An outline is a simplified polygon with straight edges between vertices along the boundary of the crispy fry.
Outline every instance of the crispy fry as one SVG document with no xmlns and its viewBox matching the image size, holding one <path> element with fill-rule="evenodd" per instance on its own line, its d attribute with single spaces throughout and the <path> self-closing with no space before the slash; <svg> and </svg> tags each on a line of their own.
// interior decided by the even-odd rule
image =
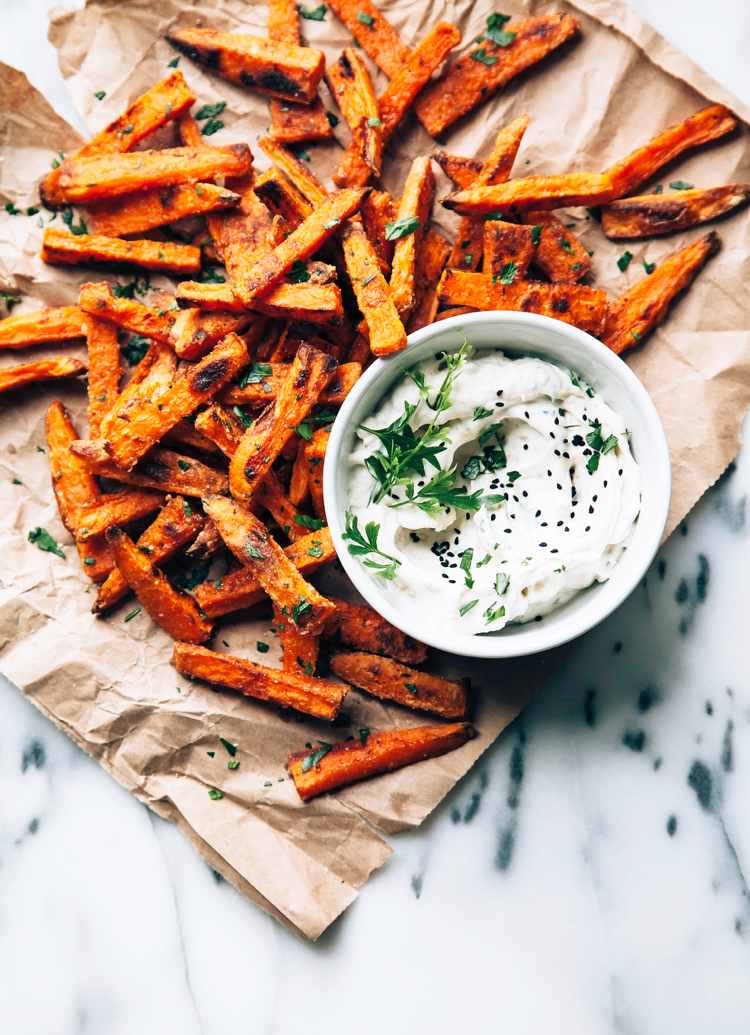
<svg viewBox="0 0 750 1035">
<path fill-rule="evenodd" d="M 405 330 L 390 288 L 383 275 L 376 253 L 363 228 L 361 221 L 357 219 L 348 221 L 341 234 L 341 238 L 347 272 L 359 306 L 367 325 L 371 350 L 376 356 L 389 355 L 404 349 L 407 343 Z"/>
<path fill-rule="evenodd" d="M 171 120 L 177 118 L 192 105 L 196 98 L 188 86 L 181 71 L 175 69 L 164 79 L 157 83 L 134 101 L 122 114 L 82 146 L 76 153 L 76 158 L 100 154 L 132 151 L 146 137 Z M 47 207 L 63 202 L 58 185 L 61 168 L 49 172 L 40 188 L 40 194 Z"/>
<path fill-rule="evenodd" d="M 435 182 L 430 159 L 425 157 L 417 157 L 413 161 L 406 179 L 397 214 L 397 222 L 417 220 L 416 228 L 397 240 L 394 252 L 390 284 L 391 296 L 400 316 L 404 319 L 409 315 L 416 301 L 416 283 L 417 257 L 430 216 L 434 195 Z M 377 353 L 371 339 L 371 348 Z"/>
<path fill-rule="evenodd" d="M 304 448 L 299 448 L 294 459 L 289 486 L 289 495 L 293 504 L 297 506 L 303 502 L 309 493 L 310 471 L 310 465 Z"/>
<path fill-rule="evenodd" d="M 316 796 L 365 779 L 443 754 L 461 746 L 476 734 L 469 723 L 459 723 L 394 729 L 370 734 L 358 742 L 350 740 L 290 755 L 287 766 L 301 799 L 307 801 Z"/>
<path fill-rule="evenodd" d="M 521 115 L 499 131 L 490 153 L 483 162 L 477 176 L 472 182 L 471 186 L 479 186 L 503 183 L 508 180 L 520 145 L 529 123 L 529 116 Z M 452 251 L 447 263 L 450 267 L 476 271 L 482 261 L 483 252 L 484 228 L 481 220 L 463 216 L 460 222 Z"/>
<path fill-rule="evenodd" d="M 224 576 L 219 582 L 209 581 L 196 587 L 195 595 L 201 607 L 210 617 L 214 618 L 261 603 L 267 599 L 266 593 L 254 573 L 248 568 L 243 567 Z M 322 528 L 307 534 L 284 549 L 285 556 L 304 575 L 312 573 L 325 564 L 335 560 L 336 555 L 328 528 Z"/>
<path fill-rule="evenodd" d="M 305 418 L 317 401 L 335 367 L 334 359 L 302 343 L 274 403 L 268 406 L 246 431 L 230 463 L 230 488 L 236 499 L 249 503 L 259 483 L 277 458 L 299 423 Z"/>
<path fill-rule="evenodd" d="M 193 542 L 186 550 L 186 555 L 202 559 L 207 559 L 213 556 L 223 548 L 223 542 L 215 525 L 209 518 L 201 530 L 198 534 Z"/>
<path fill-rule="evenodd" d="M 245 304 L 249 304 L 256 298 L 264 295 L 287 274 L 295 263 L 306 259 L 322 245 L 339 227 L 341 223 L 358 209 L 364 196 L 364 190 L 342 190 L 328 198 L 317 207 L 308 218 L 281 243 L 272 250 L 255 261 L 244 273 L 241 280 L 233 282 L 234 290 Z"/>
<path fill-rule="evenodd" d="M 362 365 L 357 362 L 347 362 L 339 365 L 330 377 L 327 387 L 321 394 L 320 403 L 332 406 L 338 406 L 342 404 L 355 384 L 359 379 L 362 373 Z"/>
<path fill-rule="evenodd" d="M 373 189 L 364 200 L 361 209 L 361 216 L 365 231 L 376 253 L 382 271 L 386 279 L 390 277 L 391 265 L 395 243 L 386 239 L 385 235 L 387 224 L 395 221 L 398 207 L 393 198 L 388 192 Z"/>
<path fill-rule="evenodd" d="M 255 262 L 283 239 L 274 226 L 274 217 L 252 188 L 248 187 L 243 193 L 239 211 L 215 219 L 211 226 L 212 234 L 222 256 L 230 281 L 238 294 L 237 287 L 242 285 Z"/>
<path fill-rule="evenodd" d="M 431 228 L 424 237 L 422 247 L 417 257 L 416 294 L 417 300 L 409 321 L 409 332 L 414 331 L 433 322 L 438 307 L 437 286 L 451 251 L 451 246 L 439 231 Z"/>
<path fill-rule="evenodd" d="M 454 62 L 445 75 L 425 88 L 416 105 L 416 111 L 427 132 L 438 137 L 451 125 L 481 103 L 487 100 L 498 90 L 519 74 L 539 62 L 579 33 L 581 24 L 568 14 L 551 14 L 514 21 L 504 28 L 515 37 L 505 46 L 499 47 L 486 37 L 466 55 Z"/>
<path fill-rule="evenodd" d="M 274 99 L 270 100 L 271 126 L 271 134 L 283 143 L 295 143 L 310 140 L 329 139 L 333 134 L 333 130 L 319 96 L 316 96 L 312 103 L 307 106 Z M 268 10 L 268 36 L 271 41 L 278 44 L 302 45 L 297 7 L 294 0 L 270 0 Z"/>
<path fill-rule="evenodd" d="M 349 353 L 349 363 L 356 363 L 362 372 L 373 359 L 373 355 L 370 349 L 369 338 L 366 334 L 358 333 L 352 343 Z"/>
<path fill-rule="evenodd" d="M 168 346 L 172 343 L 171 332 L 175 314 L 155 309 L 133 299 L 115 297 L 108 282 L 82 283 L 79 294 L 79 304 L 83 311 L 102 320 L 108 321 L 127 330 Z"/>
<path fill-rule="evenodd" d="M 88 367 L 88 414 L 89 436 L 93 438 L 98 435 L 102 418 L 113 406 L 119 394 L 119 385 L 121 373 L 120 350 L 116 329 L 113 325 L 86 314 L 83 319 L 86 332 Z"/>
<path fill-rule="evenodd" d="M 197 308 L 189 308 L 181 311 L 175 317 L 171 332 L 174 351 L 181 359 L 192 360 L 200 358 L 229 333 L 240 334 L 251 324 L 255 325 L 254 329 L 259 332 L 263 322 L 261 318 L 248 313 L 242 314 L 219 312 L 205 312 Z"/>
<path fill-rule="evenodd" d="M 271 363 L 264 366 L 262 371 L 257 374 L 259 380 L 255 380 L 242 387 L 231 385 L 220 394 L 221 401 L 228 405 L 248 405 L 253 407 L 264 406 L 276 399 L 283 383 L 289 374 L 290 363 Z M 340 405 L 361 374 L 361 366 L 357 363 L 346 363 L 339 366 L 332 372 L 327 386 L 322 392 L 318 401 L 326 405 Z M 270 367 L 270 372 L 265 373 L 265 366 Z"/>
<path fill-rule="evenodd" d="M 266 155 L 286 176 L 312 206 L 317 206 L 326 200 L 328 193 L 312 171 L 290 150 L 271 137 L 263 137 L 258 140 L 259 145 Z"/>
<path fill-rule="evenodd" d="M 251 170 L 252 161 L 248 145 L 236 144 L 225 147 L 186 147 L 129 153 L 93 155 L 66 159 L 59 168 L 59 194 L 63 201 L 75 203 L 88 203 L 149 188 L 162 188 L 177 184 L 221 176 L 234 177 L 242 176 Z"/>
<path fill-rule="evenodd" d="M 153 620 L 165 630 L 173 639 L 191 643 L 202 643 L 209 639 L 212 633 L 212 626 L 201 614 L 200 610 L 192 598 L 172 587 L 165 576 L 154 567 L 149 556 L 137 547 L 121 528 L 111 528 L 107 534 L 107 540 L 113 549 L 118 570 Z"/>
<path fill-rule="evenodd" d="M 228 487 L 226 475 L 195 459 L 164 448 L 154 448 L 132 471 L 124 471 L 111 461 L 103 461 L 87 454 L 89 442 L 79 440 L 72 445 L 73 452 L 82 457 L 94 473 L 128 485 L 156 489 L 163 492 L 196 497 L 226 491 Z"/>
<path fill-rule="evenodd" d="M 255 181 L 254 188 L 257 195 L 270 209 L 273 213 L 281 216 L 290 230 L 294 229 L 309 216 L 312 211 L 313 206 L 291 181 L 282 170 L 274 166 L 260 175 Z"/>
<path fill-rule="evenodd" d="M 184 28 L 171 30 L 165 37 L 172 45 L 197 63 L 205 65 L 221 77 L 237 85 L 248 87 L 268 95 L 310 104 L 316 98 L 319 83 L 324 71 L 325 59 L 322 52 L 313 48 L 279 43 L 250 35 L 221 32 L 211 29 Z"/>
<path fill-rule="evenodd" d="M 44 232 L 41 254 L 42 261 L 52 265 L 104 264 L 133 265 L 153 271 L 179 274 L 185 276 L 198 273 L 201 267 L 201 250 L 190 245 L 144 240 L 128 241 L 100 235 L 76 235 L 47 227 Z"/>
<path fill-rule="evenodd" d="M 173 496 L 168 498 L 165 504 L 151 525 L 141 534 L 136 543 L 137 549 L 146 555 L 154 565 L 162 564 L 173 557 L 184 546 L 194 540 L 205 524 L 204 518 L 190 507 L 185 500 L 178 496 Z M 93 613 L 102 613 L 119 603 L 128 593 L 129 586 L 119 569 L 115 567 L 98 589 L 96 600 L 92 608 Z"/>
<path fill-rule="evenodd" d="M 198 414 L 195 421 L 195 429 L 215 443 L 222 453 L 229 457 L 233 455 L 242 438 L 243 427 L 235 417 L 223 406 L 216 402 L 212 402 L 209 406 Z"/>
<path fill-rule="evenodd" d="M 644 277 L 610 305 L 606 329 L 602 340 L 614 352 L 621 353 L 638 344 L 663 320 L 670 306 L 680 293 L 687 289 L 707 260 L 719 250 L 720 240 L 714 231 L 675 252 L 662 261 L 653 273 Z"/>
<path fill-rule="evenodd" d="M 348 687 L 337 682 L 267 667 L 252 661 L 214 652 L 205 648 L 182 643 L 174 643 L 172 662 L 179 673 L 239 692 L 246 696 L 269 702 L 329 721 L 335 719 L 341 708 Z"/>
<path fill-rule="evenodd" d="M 483 273 L 499 281 L 505 271 L 511 279 L 524 279 L 535 253 L 531 227 L 514 224 L 499 220 L 490 220 L 483 223 Z"/>
<path fill-rule="evenodd" d="M 11 391 L 31 384 L 45 381 L 77 376 L 86 372 L 86 364 L 74 357 L 61 356 L 47 359 L 43 359 L 0 370 L 0 393 Z"/>
<path fill-rule="evenodd" d="M 483 163 L 480 159 L 456 155 L 441 149 L 434 152 L 432 156 L 448 178 L 452 181 L 455 187 L 459 189 L 466 189 L 474 185 L 483 167 Z"/>
<path fill-rule="evenodd" d="M 301 633 L 291 621 L 274 606 L 272 630 L 276 632 L 282 648 L 282 667 L 285 672 L 301 672 L 308 676 L 313 676 L 317 667 L 320 643 L 320 636 L 306 635 Z"/>
<path fill-rule="evenodd" d="M 378 104 L 371 78 L 364 62 L 354 48 L 345 48 L 337 60 L 327 68 L 326 77 L 329 88 L 343 114 L 352 134 L 352 140 L 339 167 L 333 174 L 333 181 L 340 186 L 364 186 L 371 176 L 380 177 L 383 141 Z"/>
<path fill-rule="evenodd" d="M 311 440 L 305 447 L 305 453 L 309 467 L 308 489 L 316 516 L 327 524 L 324 502 L 323 485 L 323 463 L 331 430 L 329 426 L 317 429 Z"/>
<path fill-rule="evenodd" d="M 395 30 L 371 0 L 331 0 L 329 5 L 360 45 L 365 52 L 389 78 L 393 79 L 409 56 L 409 50 L 404 46 Z"/>
<path fill-rule="evenodd" d="M 74 535 L 79 524 L 82 511 L 100 498 L 100 492 L 95 479 L 83 462 L 70 451 L 70 445 L 77 437 L 77 432 L 64 406 L 59 402 L 53 402 L 48 408 L 45 419 L 45 432 L 52 485 L 60 516 L 65 527 Z M 100 538 L 85 543 L 75 542 L 85 575 L 97 583 L 108 576 L 114 565 L 112 553 L 105 541 Z"/>
<path fill-rule="evenodd" d="M 189 418 L 179 422 L 162 438 L 162 443 L 166 445 L 186 446 L 195 450 L 215 457 L 220 451 L 214 443 L 195 429 Z"/>
<path fill-rule="evenodd" d="M 334 655 L 331 660 L 331 669 L 337 676 L 382 700 L 391 700 L 411 709 L 428 712 L 449 719 L 463 719 L 467 711 L 467 681 L 455 681 L 421 672 L 391 659 L 368 653 L 353 652 Z"/>
<path fill-rule="evenodd" d="M 539 212 L 531 211 L 524 213 L 523 220 L 527 225 L 539 226 L 539 230 L 534 231 L 534 237 L 539 239 L 535 247 L 534 263 L 552 282 L 567 283 L 574 283 L 581 280 L 591 272 L 591 260 L 587 250 L 574 233 L 552 214 L 543 211 Z"/>
<path fill-rule="evenodd" d="M 0 350 L 25 348 L 37 344 L 67 342 L 84 337 L 83 315 L 78 306 L 64 306 L 10 316 L 0 321 Z"/>
<path fill-rule="evenodd" d="M 603 334 L 607 311 L 607 297 L 604 291 L 579 285 L 547 284 L 517 280 L 511 284 L 493 283 L 491 276 L 448 269 L 443 274 L 438 293 L 440 303 L 447 306 L 467 306 L 481 310 L 509 310 L 533 312 L 552 317 L 574 325 L 598 337 Z"/>
<path fill-rule="evenodd" d="M 212 496 L 203 499 L 204 509 L 216 525 L 226 545 L 242 564 L 249 568 L 279 610 L 304 634 L 313 635 L 319 633 L 334 610 L 334 606 L 303 578 L 299 570 L 270 535 L 263 524 L 251 513 L 229 498 L 221 496 Z"/>
<path fill-rule="evenodd" d="M 602 209 L 601 216 L 601 228 L 609 239 L 643 238 L 672 233 L 718 218 L 747 204 L 750 199 L 750 184 L 734 184 L 712 188 L 675 191 L 664 194 L 651 194 L 621 199 Z"/>
<path fill-rule="evenodd" d="M 98 430 L 99 436 L 106 435 L 107 428 L 110 424 L 129 423 L 131 413 L 137 413 L 143 404 L 157 405 L 169 389 L 175 376 L 176 366 L 176 357 L 170 348 L 155 342 L 148 350 L 136 368 L 129 382 L 110 408 L 102 416 Z M 92 456 L 98 447 L 99 439 L 92 439 L 89 452 Z M 109 461 L 109 455 L 105 450 L 102 457 Z"/>
<path fill-rule="evenodd" d="M 342 644 L 379 655 L 384 655 L 406 664 L 422 664 L 428 655 L 426 646 L 393 626 L 367 605 L 355 604 L 339 598 L 332 598 L 337 610 L 326 627 L 324 635 L 328 637 L 336 635 Z M 408 706 L 412 706 L 410 697 Z"/>
<path fill-rule="evenodd" d="M 98 500 L 79 510 L 77 527 L 74 533 L 76 540 L 80 542 L 87 542 L 99 536 L 115 525 L 127 524 L 147 516 L 159 509 L 163 501 L 163 493 L 146 490 L 129 490 L 101 495 Z"/>
<path fill-rule="evenodd" d="M 336 284 L 314 281 L 311 275 L 310 281 L 303 283 L 280 283 L 262 298 L 254 299 L 251 309 L 269 316 L 315 323 L 342 322 L 343 310 L 340 292 Z M 234 293 L 229 284 L 203 284 L 195 282 L 183 282 L 177 287 L 176 298 L 180 305 L 188 304 L 209 310 L 220 310 L 237 313 L 245 312 L 247 307 Z M 308 270 L 326 265 L 322 264 L 309 264 Z"/>
<path fill-rule="evenodd" d="M 271 470 L 266 475 L 256 493 L 256 500 L 257 504 L 267 510 L 284 533 L 292 542 L 302 538 L 306 535 L 306 529 L 299 523 L 300 513 L 286 494 L 275 472 Z"/>
<path fill-rule="evenodd" d="M 137 406 L 130 407 L 126 413 L 118 407 L 102 421 L 103 450 L 116 464 L 126 470 L 132 469 L 138 461 L 171 428 L 218 392 L 224 385 L 233 379 L 248 362 L 247 347 L 239 336 L 230 333 L 158 398 L 141 398 Z"/>
<path fill-rule="evenodd" d="M 178 184 L 160 189 L 156 188 L 130 195 L 125 195 L 91 207 L 88 212 L 93 230 L 97 234 L 116 237 L 139 233 L 166 225 L 188 216 L 207 214 L 234 208 L 239 202 L 240 196 L 232 191 L 212 183 Z"/>
</svg>

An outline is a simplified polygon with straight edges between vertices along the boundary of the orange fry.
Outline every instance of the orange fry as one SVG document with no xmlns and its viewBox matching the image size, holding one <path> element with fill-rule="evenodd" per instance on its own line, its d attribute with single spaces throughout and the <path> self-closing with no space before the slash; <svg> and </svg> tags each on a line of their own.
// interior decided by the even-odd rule
<svg viewBox="0 0 750 1035">
<path fill-rule="evenodd" d="M 390 287 L 384 277 L 376 252 L 367 236 L 359 219 L 349 220 L 342 231 L 341 238 L 347 272 L 360 310 L 367 324 L 370 347 L 374 354 L 380 356 L 390 355 L 405 348 L 407 343 L 406 333 Z"/>
<path fill-rule="evenodd" d="M 136 543 L 137 549 L 148 557 L 154 565 L 162 564 L 176 555 L 179 550 L 193 540 L 205 524 L 203 517 L 194 510 L 185 500 L 178 496 L 173 496 L 168 498 L 165 504 L 151 525 L 141 534 Z M 96 600 L 92 608 L 93 613 L 101 613 L 112 608 L 127 595 L 129 587 L 120 570 L 115 567 L 98 589 Z"/>
<path fill-rule="evenodd" d="M 276 399 L 283 384 L 289 373 L 290 363 L 270 363 L 251 368 L 253 379 L 244 386 L 230 385 L 221 394 L 220 399 L 228 405 L 248 405 L 254 407 L 263 406 Z M 319 403 L 327 405 L 340 405 L 361 373 L 361 365 L 354 363 L 346 363 L 336 367 L 330 376 L 328 384 L 319 397 Z"/>
<path fill-rule="evenodd" d="M 347 682 L 382 700 L 391 700 L 411 709 L 428 712 L 449 719 L 463 719 L 467 711 L 467 681 L 455 681 L 427 674 L 376 654 L 353 652 L 334 655 L 331 660 L 332 672 Z"/>
<path fill-rule="evenodd" d="M 102 418 L 113 406 L 119 394 L 119 386 L 121 373 L 120 350 L 116 329 L 113 325 L 86 314 L 83 319 L 86 332 L 88 365 L 88 414 L 89 436 L 93 438 L 98 435 Z"/>
<path fill-rule="evenodd" d="M 395 30 L 371 0 L 331 0 L 329 5 L 360 45 L 364 51 L 389 78 L 393 78 L 407 59 L 410 52 L 400 39 Z"/>
<path fill-rule="evenodd" d="M 272 630 L 278 635 L 282 650 L 282 667 L 285 672 L 302 672 L 309 677 L 314 675 L 318 660 L 320 641 L 318 636 L 302 634 L 291 621 L 274 606 Z"/>
<path fill-rule="evenodd" d="M 551 282 L 574 283 L 581 280 L 591 272 L 591 260 L 587 250 L 575 234 L 550 212 L 525 212 L 523 218 L 524 223 L 534 226 L 533 234 L 536 241 L 534 259 L 535 266 L 544 273 Z"/>
<path fill-rule="evenodd" d="M 394 242 L 387 239 L 385 235 L 387 225 L 395 221 L 398 206 L 391 195 L 387 192 L 373 189 L 364 200 L 360 213 L 366 234 L 374 249 L 384 276 L 389 279 L 394 247 Z"/>
<path fill-rule="evenodd" d="M 294 229 L 309 216 L 312 211 L 312 205 L 287 176 L 282 170 L 273 166 L 257 177 L 254 184 L 254 188 L 257 195 L 268 206 L 272 213 L 280 215 L 290 230 Z"/>
<path fill-rule="evenodd" d="M 467 189 L 475 183 L 483 167 L 483 163 L 480 159 L 456 155 L 441 149 L 434 152 L 432 156 L 448 178 L 452 180 L 455 187 L 459 189 Z"/>
<path fill-rule="evenodd" d="M 205 494 L 225 492 L 228 487 L 227 478 L 223 473 L 193 458 L 160 447 L 154 449 L 130 471 L 124 471 L 111 461 L 106 461 L 87 455 L 89 443 L 84 440 L 72 443 L 71 449 L 77 455 L 82 457 L 93 472 L 124 484 L 155 489 L 163 492 L 202 498 Z"/>
<path fill-rule="evenodd" d="M 113 237 L 121 237 L 161 227 L 186 217 L 212 213 L 234 208 L 239 202 L 239 195 L 223 187 L 210 183 L 188 183 L 142 191 L 136 194 L 120 196 L 91 207 L 88 212 L 93 230 L 97 234 Z"/>
<path fill-rule="evenodd" d="M 35 383 L 77 376 L 86 372 L 86 364 L 73 357 L 60 357 L 43 359 L 0 370 L 0 393 L 11 391 Z"/>
<path fill-rule="evenodd" d="M 326 200 L 328 193 L 312 171 L 293 152 L 271 137 L 263 137 L 258 140 L 259 145 L 266 155 L 286 176 L 312 206 L 316 206 Z"/>
<path fill-rule="evenodd" d="M 307 801 L 316 796 L 365 779 L 443 754 L 461 746 L 475 735 L 473 727 L 466 722 L 450 724 L 393 729 L 364 736 L 358 741 L 343 741 L 332 746 L 328 744 L 291 755 L 287 766 L 301 799 Z"/>
<path fill-rule="evenodd" d="M 316 96 L 312 103 L 306 106 L 276 99 L 270 100 L 271 124 L 271 134 L 283 143 L 295 143 L 311 140 L 320 140 L 332 137 L 333 130 L 319 96 Z M 298 46 L 302 44 L 297 6 L 294 0 L 269 0 L 268 13 L 268 36 L 271 41 L 278 44 L 289 44 Z"/>
<path fill-rule="evenodd" d="M 451 246 L 439 231 L 430 228 L 425 236 L 417 260 L 416 291 L 416 303 L 409 320 L 409 332 L 414 331 L 433 322 L 438 307 L 437 286 L 451 251 Z"/>
<path fill-rule="evenodd" d="M 665 194 L 651 194 L 626 198 L 614 202 L 601 210 L 601 229 L 610 239 L 643 238 L 672 233 L 718 218 L 747 204 L 750 199 L 750 184 L 733 184 L 714 188 L 673 191 Z"/>
<path fill-rule="evenodd" d="M 337 610 L 326 627 L 324 635 L 328 637 L 336 635 L 342 644 L 361 650 L 387 656 L 405 664 L 422 664 L 428 655 L 426 646 L 393 626 L 367 605 L 355 604 L 339 598 L 332 598 Z"/>
<path fill-rule="evenodd" d="M 215 523 L 226 545 L 239 561 L 249 569 L 277 607 L 302 633 L 314 635 L 320 632 L 334 611 L 334 606 L 303 578 L 299 570 L 270 535 L 264 525 L 251 513 L 229 498 L 222 496 L 212 496 L 203 499 L 204 511 Z"/>
<path fill-rule="evenodd" d="M 339 167 L 333 174 L 333 181 L 340 186 L 364 186 L 371 176 L 380 177 L 383 140 L 381 120 L 376 95 L 367 67 L 362 59 L 353 48 L 345 48 L 337 60 L 327 68 L 326 77 L 330 91 L 334 97 L 352 133 L 352 140 Z"/>
<path fill-rule="evenodd" d="M 714 231 L 671 254 L 659 264 L 654 272 L 644 277 L 610 305 L 603 341 L 614 352 L 621 353 L 638 344 L 664 319 L 670 306 L 680 293 L 687 289 L 695 277 L 711 256 L 719 250 L 720 240 Z"/>
<path fill-rule="evenodd" d="M 418 157 L 413 160 L 406 179 L 394 226 L 405 231 L 396 241 L 392 265 L 390 288 L 393 301 L 401 317 L 408 317 L 416 301 L 417 258 L 430 216 L 434 195 L 435 182 L 430 159 L 425 157 Z"/>
<path fill-rule="evenodd" d="M 112 293 L 110 284 L 106 282 L 84 283 L 79 290 L 79 303 L 82 310 L 86 313 L 168 346 L 172 343 L 171 332 L 175 314 L 155 309 L 133 299 L 115 297 Z"/>
<path fill-rule="evenodd" d="M 490 276 L 495 280 L 500 280 L 505 272 L 513 279 L 524 279 L 535 253 L 534 240 L 538 235 L 529 227 L 506 222 L 501 220 L 491 220 L 483 223 L 483 269 L 485 274 Z"/>
<path fill-rule="evenodd" d="M 148 554 L 138 548 L 121 528 L 111 528 L 107 534 L 107 540 L 113 549 L 118 570 L 151 618 L 167 632 L 173 639 L 191 643 L 202 643 L 209 639 L 212 633 L 212 626 L 202 615 L 194 599 L 172 587 L 165 576 L 154 567 Z"/>
<path fill-rule="evenodd" d="M 115 525 L 127 524 L 147 516 L 159 509 L 163 501 L 163 495 L 159 492 L 129 489 L 120 492 L 101 495 L 97 501 L 81 508 L 79 512 L 77 526 L 74 533 L 77 541 L 87 542 L 99 536 Z"/>
<path fill-rule="evenodd" d="M 330 270 L 324 263 L 310 263 L 306 269 L 311 273 L 310 281 L 303 283 L 280 283 L 262 298 L 256 298 L 251 304 L 253 311 L 284 319 L 299 320 L 315 323 L 340 323 L 343 317 L 343 309 L 340 291 L 336 284 L 315 281 L 315 270 L 321 267 Z M 204 284 L 186 281 L 177 286 L 176 299 L 180 305 L 188 304 L 209 310 L 221 310 L 234 313 L 244 313 L 248 308 L 235 294 L 229 284 Z"/>
<path fill-rule="evenodd" d="M 10 316 L 0 321 L 0 350 L 25 348 L 33 345 L 51 342 L 58 343 L 79 339 L 84 336 L 83 315 L 78 306 L 64 306 Z"/>
<path fill-rule="evenodd" d="M 239 692 L 246 696 L 265 701 L 331 722 L 338 715 L 348 688 L 343 684 L 298 673 L 266 667 L 255 662 L 184 643 L 174 643 L 172 662 L 179 673 Z"/>
<path fill-rule="evenodd" d="M 201 266 L 201 250 L 190 245 L 146 240 L 127 241 L 101 235 L 76 235 L 47 227 L 44 232 L 41 254 L 42 261 L 52 265 L 107 264 L 124 265 L 134 265 L 153 271 L 178 274 L 185 276 L 199 273 Z"/>
<path fill-rule="evenodd" d="M 254 339 L 262 331 L 263 319 L 249 313 L 239 314 L 220 312 L 205 312 L 197 308 L 189 308 L 180 311 L 175 317 L 171 332 L 174 351 L 181 359 L 192 360 L 200 358 L 229 333 L 239 334 L 247 330 L 249 325 L 253 325 Z"/>
</svg>

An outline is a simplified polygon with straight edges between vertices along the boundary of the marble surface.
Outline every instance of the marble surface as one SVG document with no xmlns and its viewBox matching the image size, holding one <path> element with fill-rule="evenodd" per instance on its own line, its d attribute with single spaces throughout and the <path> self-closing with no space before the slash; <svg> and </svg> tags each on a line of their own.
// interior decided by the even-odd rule
<svg viewBox="0 0 750 1035">
<path fill-rule="evenodd" d="M 643 585 L 616 615 L 577 644 L 563 670 L 420 831 L 396 839 L 396 853 L 343 918 L 314 946 L 298 941 L 217 879 L 179 834 L 136 802 L 0 679 L 0 1031 L 21 1035 L 198 1035 L 315 1035 L 355 1025 L 357 1032 L 486 1032 L 651 1035 L 745 1035 L 750 1021 L 750 825 L 743 795 L 750 792 L 750 689 L 747 660 L 750 566 L 746 504 L 750 483 L 750 458 L 746 449 L 735 468 L 707 495 L 658 558 Z M 633 0 L 633 5 L 733 91 L 750 100 L 746 55 L 750 37 L 750 7 L 739 0 Z M 45 36 L 45 0 L 1 0 L 0 58 L 23 68 L 66 117 L 72 114 Z"/>
</svg>

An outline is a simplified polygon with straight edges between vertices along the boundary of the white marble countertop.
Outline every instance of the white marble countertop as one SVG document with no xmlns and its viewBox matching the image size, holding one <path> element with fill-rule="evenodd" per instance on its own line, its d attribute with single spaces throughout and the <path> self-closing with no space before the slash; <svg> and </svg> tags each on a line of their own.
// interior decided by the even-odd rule
<svg viewBox="0 0 750 1035">
<path fill-rule="evenodd" d="M 218 880 L 178 832 L 131 798 L 0 679 L 0 745 L 0 1032 L 16 1035 L 229 1035 L 316 1035 L 353 1026 L 360 1035 L 378 1032 L 486 1032 L 651 1035 L 746 1035 L 750 1021 L 750 826 L 744 796 L 750 793 L 750 687 L 746 654 L 750 580 L 746 500 L 750 485 L 750 459 L 746 449 L 736 467 L 704 499 L 662 552 L 641 589 L 610 620 L 579 643 L 561 673 L 418 832 L 397 837 L 395 856 L 316 946 L 301 942 Z M 750 8 L 744 0 L 632 0 L 633 6 L 735 93 L 750 101 Z M 67 118 L 74 120 L 46 35 L 46 0 L 2 0 L 1 59 L 22 68 Z"/>
</svg>

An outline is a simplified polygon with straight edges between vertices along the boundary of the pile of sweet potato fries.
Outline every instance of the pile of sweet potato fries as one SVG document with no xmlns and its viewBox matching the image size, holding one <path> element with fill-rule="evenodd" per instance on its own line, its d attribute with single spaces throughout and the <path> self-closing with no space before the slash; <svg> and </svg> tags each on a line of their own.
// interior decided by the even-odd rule
<svg viewBox="0 0 750 1035">
<path fill-rule="evenodd" d="M 719 245 L 714 232 L 675 252 L 616 300 L 590 285 L 590 254 L 553 212 L 566 206 L 601 206 L 601 230 L 611 238 L 637 238 L 678 231 L 724 214 L 748 200 L 749 187 L 733 185 L 632 196 L 661 169 L 688 150 L 731 133 L 737 121 L 725 107 L 712 105 L 662 133 L 603 172 L 510 178 L 529 119 L 520 117 L 502 129 L 484 160 L 438 151 L 432 156 L 456 188 L 442 203 L 462 216 L 453 243 L 430 225 L 436 182 L 431 157 L 415 158 L 396 199 L 378 185 L 390 142 L 411 110 L 433 137 L 579 33 L 578 23 L 565 13 L 512 21 L 495 13 L 469 51 L 438 74 L 462 38 L 457 26 L 439 22 L 411 49 L 369 0 L 328 0 L 362 49 L 347 48 L 327 68 L 323 53 L 302 44 L 296 5 L 290 0 L 270 0 L 267 39 L 200 28 L 177 28 L 166 37 L 183 54 L 234 84 L 269 95 L 271 130 L 259 143 L 272 166 L 258 173 L 248 145 L 209 146 L 191 109 L 196 99 L 177 65 L 113 122 L 47 174 L 39 193 L 46 208 L 63 211 L 68 230 L 45 229 L 41 255 L 46 264 L 99 265 L 170 275 L 178 281 L 172 294 L 129 291 L 106 281 L 83 284 L 77 305 L 23 313 L 0 321 L 0 350 L 86 339 L 88 364 L 64 355 L 0 371 L 0 391 L 88 372 L 88 437 L 82 439 L 61 402 L 49 405 L 46 429 L 52 484 L 63 523 L 74 538 L 85 574 L 98 585 L 94 611 L 103 615 L 134 592 L 140 605 L 174 640 L 173 664 L 184 675 L 329 721 L 337 718 L 349 686 L 449 722 L 369 733 L 290 756 L 288 768 L 302 799 L 457 748 L 474 733 L 467 721 L 467 684 L 420 672 L 427 651 L 366 607 L 321 595 L 308 577 L 335 557 L 323 506 L 322 471 L 331 420 L 369 361 L 404 349 L 409 332 L 448 316 L 486 308 L 544 313 L 586 329 L 617 353 L 642 341 Z M 281 670 L 206 648 L 222 616 L 269 603 L 282 650 Z M 331 137 L 339 118 L 320 101 L 323 76 L 351 134 L 328 190 L 294 146 Z M 221 555 L 235 559 L 224 575 L 184 588 L 173 578 L 174 559 L 182 555 L 205 562 Z M 138 145 L 169 123 L 176 129 L 175 146 L 148 150 Z M 142 352 L 124 388 L 121 356 L 136 343 Z M 378 98 L 362 51 L 390 78 Z M 335 679 L 319 675 L 320 644 L 326 644 L 326 664 Z"/>
</svg>

